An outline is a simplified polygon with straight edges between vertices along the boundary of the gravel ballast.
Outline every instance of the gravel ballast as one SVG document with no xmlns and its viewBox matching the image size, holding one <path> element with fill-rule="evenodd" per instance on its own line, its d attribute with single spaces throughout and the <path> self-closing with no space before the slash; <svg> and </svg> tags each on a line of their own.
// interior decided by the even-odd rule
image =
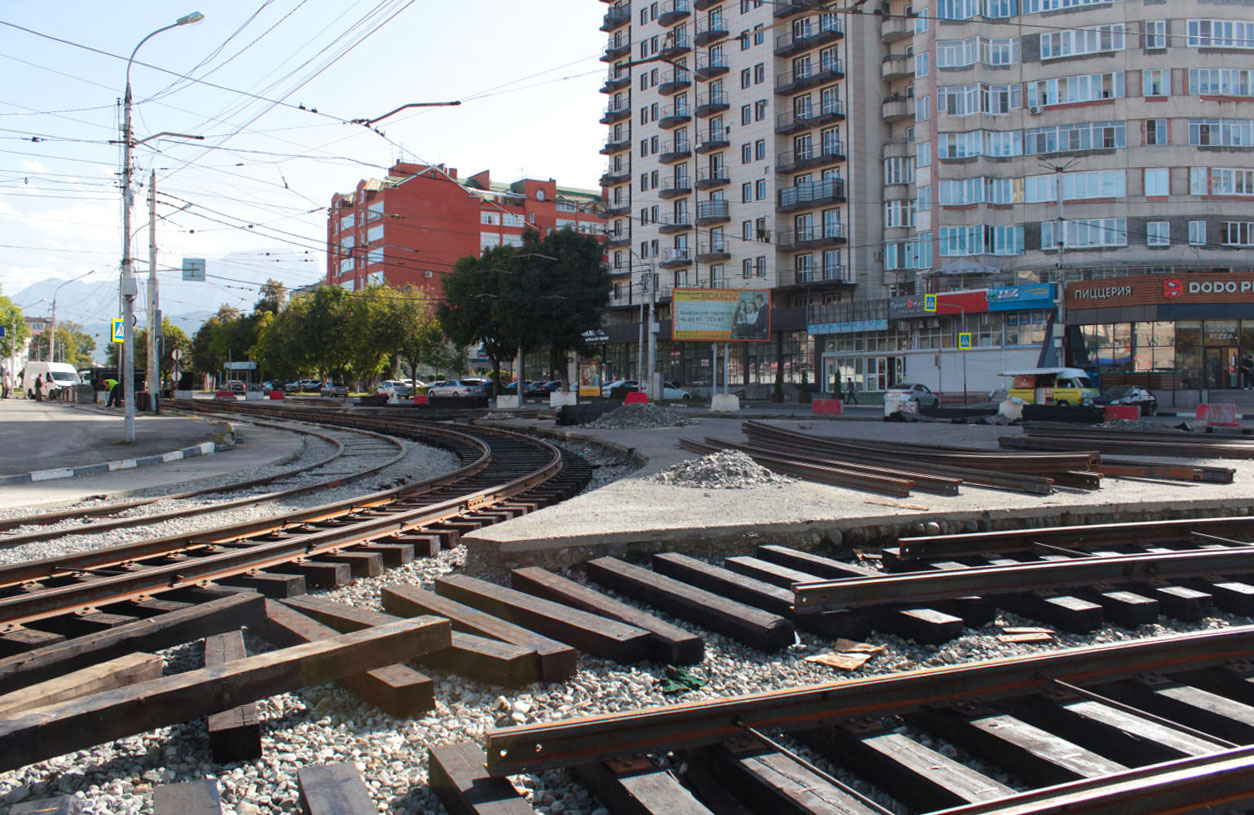
<svg viewBox="0 0 1254 815">
<path fill-rule="evenodd" d="M 703 489 L 743 489 L 771 485 L 781 486 L 795 481 L 790 477 L 775 473 L 759 465 L 745 453 L 738 451 L 721 451 L 676 464 L 657 474 L 652 478 L 660 484 Z"/>
</svg>

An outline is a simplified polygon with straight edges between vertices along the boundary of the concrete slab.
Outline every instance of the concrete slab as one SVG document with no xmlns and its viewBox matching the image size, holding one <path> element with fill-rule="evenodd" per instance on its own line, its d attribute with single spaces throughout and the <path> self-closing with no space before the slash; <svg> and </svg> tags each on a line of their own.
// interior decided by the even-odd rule
<svg viewBox="0 0 1254 815">
<path fill-rule="evenodd" d="M 887 545 L 901 534 L 920 534 L 925 523 L 934 522 L 945 532 L 1013 527 L 1215 515 L 1254 514 L 1254 462 L 1198 459 L 1195 463 L 1235 468 L 1237 478 L 1229 485 L 1108 479 L 1100 491 L 1061 488 L 1051 496 L 1030 496 L 966 486 L 956 496 L 942 497 L 918 492 L 902 499 L 809 482 L 742 490 L 703 490 L 659 484 L 650 476 L 678 461 L 695 456 L 678 448 L 679 438 L 744 440 L 740 428 L 743 418 L 714 418 L 707 415 L 689 427 L 595 431 L 578 427 L 556 431 L 551 422 L 514 420 L 502 425 L 542 432 L 565 432 L 583 442 L 589 437 L 610 442 L 647 459 L 647 464 L 633 475 L 558 505 L 477 532 L 467 537 L 469 569 L 486 574 L 526 565 L 564 567 L 606 554 L 621 556 L 662 551 L 739 554 L 762 542 L 783 543 L 808 549 L 855 544 Z M 1021 435 L 1020 427 L 834 420 L 824 419 L 770 420 L 773 425 L 826 436 L 855 439 L 876 439 L 996 449 L 999 435 Z"/>
<path fill-rule="evenodd" d="M 194 418 L 144 415 L 136 417 L 136 441 L 132 444 L 124 443 L 124 425 L 120 413 L 85 405 L 10 399 L 0 401 L 0 476 L 103 464 L 113 461 L 142 459 L 221 439 L 229 429 L 225 424 Z"/>
</svg>

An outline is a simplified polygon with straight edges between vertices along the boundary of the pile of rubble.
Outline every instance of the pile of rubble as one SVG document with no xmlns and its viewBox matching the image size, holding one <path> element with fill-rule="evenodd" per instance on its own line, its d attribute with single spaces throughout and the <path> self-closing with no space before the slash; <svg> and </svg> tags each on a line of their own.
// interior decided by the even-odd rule
<svg viewBox="0 0 1254 815">
<path fill-rule="evenodd" d="M 702 457 L 681 462 L 657 474 L 654 478 L 659 483 L 670 485 L 704 489 L 741 489 L 772 485 L 782 485 L 791 483 L 796 479 L 775 473 L 759 465 L 743 452 L 735 451 L 719 451 Z"/>
<path fill-rule="evenodd" d="M 595 421 L 587 424 L 586 427 L 601 429 L 622 429 L 687 426 L 693 422 L 684 416 L 682 411 L 649 403 L 625 404 L 625 405 L 603 415 Z"/>
</svg>

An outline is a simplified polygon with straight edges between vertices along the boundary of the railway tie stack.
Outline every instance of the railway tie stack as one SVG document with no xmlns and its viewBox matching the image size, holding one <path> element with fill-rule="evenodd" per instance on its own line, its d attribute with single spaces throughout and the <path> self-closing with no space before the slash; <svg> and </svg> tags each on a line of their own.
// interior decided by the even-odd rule
<svg viewBox="0 0 1254 815">
<path fill-rule="evenodd" d="M 1023 451 L 1052 451 L 1093 450 L 1114 456 L 1150 456 L 1174 458 L 1254 459 L 1254 438 L 1234 432 L 1187 432 L 1180 430 L 1141 431 L 1110 428 L 1091 428 L 1045 423 L 1029 423 L 1024 426 L 1025 436 L 1003 436 L 998 440 L 1001 447 Z M 1231 476 L 1222 481 L 1225 468 L 1210 468 L 1193 480 L 1231 483 Z M 1114 463 L 1126 466 L 1135 463 L 1117 459 Z"/>
</svg>

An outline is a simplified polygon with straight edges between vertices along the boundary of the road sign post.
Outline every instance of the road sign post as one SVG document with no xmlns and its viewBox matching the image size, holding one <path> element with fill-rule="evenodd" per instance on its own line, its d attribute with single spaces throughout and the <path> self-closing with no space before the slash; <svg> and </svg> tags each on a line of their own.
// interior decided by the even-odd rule
<svg viewBox="0 0 1254 815">
<path fill-rule="evenodd" d="M 958 346 L 961 351 L 965 352 L 971 350 L 972 344 L 972 336 L 970 332 L 960 332 Z M 967 353 L 962 353 L 963 369 L 964 403 L 964 408 L 967 404 Z"/>
</svg>

